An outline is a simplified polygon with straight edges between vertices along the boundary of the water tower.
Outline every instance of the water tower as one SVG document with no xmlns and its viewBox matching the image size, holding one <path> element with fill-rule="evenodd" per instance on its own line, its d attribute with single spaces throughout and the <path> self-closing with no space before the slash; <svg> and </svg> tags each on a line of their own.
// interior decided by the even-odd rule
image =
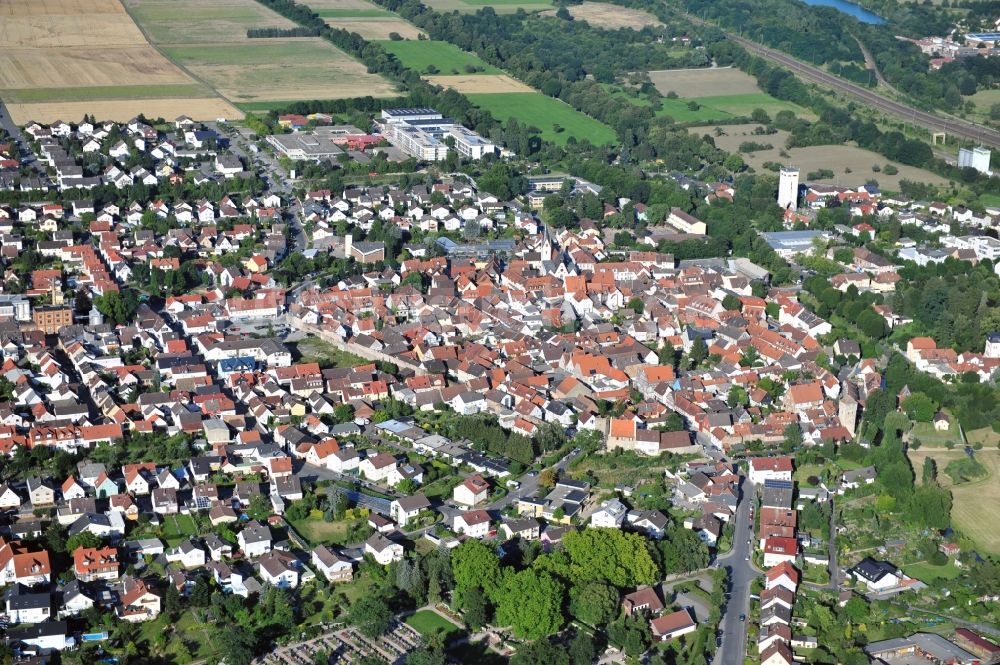
<svg viewBox="0 0 1000 665">
<path fill-rule="evenodd" d="M 799 174 L 798 169 L 792 168 L 781 168 L 780 173 L 779 186 L 777 200 L 778 205 L 783 209 L 790 209 L 795 210 L 797 207 L 798 196 Z"/>
</svg>

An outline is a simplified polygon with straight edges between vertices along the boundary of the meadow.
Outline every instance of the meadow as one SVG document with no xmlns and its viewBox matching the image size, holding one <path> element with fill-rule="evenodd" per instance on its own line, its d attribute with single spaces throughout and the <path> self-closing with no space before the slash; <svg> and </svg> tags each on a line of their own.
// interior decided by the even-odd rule
<svg viewBox="0 0 1000 665">
<path fill-rule="evenodd" d="M 466 67 L 474 67 L 479 73 L 492 74 L 500 74 L 499 70 L 480 59 L 477 55 L 467 52 L 448 42 L 429 40 L 415 40 L 395 41 L 388 40 L 379 42 L 388 52 L 394 55 L 406 67 L 422 73 L 434 73 L 443 75 L 454 74 L 469 74 Z M 436 67 L 437 72 L 427 72 L 430 66 Z"/>
<path fill-rule="evenodd" d="M 731 67 L 715 68 L 649 71 L 649 79 L 662 95 L 672 92 L 687 99 L 721 95 L 740 95 L 760 92 L 755 79 L 739 70 Z"/>
<path fill-rule="evenodd" d="M 492 94 L 468 94 L 468 98 L 476 105 L 487 110 L 495 117 L 503 121 L 515 118 L 522 124 L 538 128 L 545 139 L 564 146 L 571 136 L 580 141 L 585 139 L 596 145 L 614 142 L 616 138 L 614 131 L 606 125 L 574 109 L 562 101 L 546 96 L 539 92 Z"/>
<path fill-rule="evenodd" d="M 953 503 L 951 514 L 953 524 L 985 551 L 994 554 L 1000 554 L 1000 531 L 995 526 L 1000 523 L 1000 450 L 984 449 L 976 452 L 976 458 L 990 473 L 984 478 L 970 482 L 954 484 L 944 471 L 949 461 L 964 458 L 966 453 L 961 449 L 928 448 L 923 446 L 915 451 L 911 449 L 907 453 L 919 483 L 924 459 L 928 457 L 933 458 L 937 464 L 939 483 L 951 490 Z"/>
<path fill-rule="evenodd" d="M 740 154 L 747 164 L 760 171 L 765 170 L 764 163 L 768 162 L 794 165 L 799 168 L 804 181 L 809 172 L 837 165 L 837 170 L 832 177 L 819 179 L 815 182 L 849 186 L 857 186 L 871 179 L 876 180 L 884 190 L 898 191 L 900 181 L 904 179 L 928 182 L 934 184 L 947 184 L 945 179 L 926 170 L 888 161 L 883 155 L 851 145 L 830 145 L 785 149 L 788 133 L 780 130 L 773 134 L 756 135 L 752 132 L 760 125 L 755 124 L 721 125 L 722 134 L 717 135 L 716 127 L 710 125 L 689 127 L 689 131 L 699 135 L 711 135 L 717 147 L 730 152 L 737 152 L 740 144 L 744 142 L 754 142 L 772 144 L 772 149 Z M 882 168 L 888 163 L 893 164 L 898 170 L 897 174 L 889 175 L 884 172 L 873 172 L 872 167 L 876 165 Z"/>
</svg>

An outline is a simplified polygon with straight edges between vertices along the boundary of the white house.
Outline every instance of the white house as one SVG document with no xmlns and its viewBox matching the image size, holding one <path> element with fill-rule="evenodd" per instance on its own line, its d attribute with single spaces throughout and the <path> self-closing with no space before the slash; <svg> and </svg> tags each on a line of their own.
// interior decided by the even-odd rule
<svg viewBox="0 0 1000 665">
<path fill-rule="evenodd" d="M 256 521 L 251 521 L 246 526 L 237 536 L 238 543 L 245 556 L 252 558 L 261 556 L 271 551 L 272 545 L 271 533 L 269 527 Z"/>
<path fill-rule="evenodd" d="M 488 497 L 489 489 L 489 483 L 480 475 L 476 474 L 466 479 L 457 485 L 453 490 L 453 500 L 460 505 L 468 507 L 474 507 L 486 501 Z"/>
<path fill-rule="evenodd" d="M 749 473 L 748 477 L 751 483 L 756 484 L 762 484 L 767 480 L 783 480 L 790 481 L 792 478 L 793 468 L 792 459 L 789 457 L 784 457 L 764 458 L 752 458 L 749 462 Z"/>
<path fill-rule="evenodd" d="M 457 534 L 464 534 L 476 538 L 484 538 L 489 535 L 490 527 L 490 515 L 484 510 L 471 510 L 454 516 L 453 528 Z"/>
<path fill-rule="evenodd" d="M 350 582 L 353 578 L 353 566 L 350 560 L 344 557 L 328 546 L 320 545 L 312 552 L 311 559 L 313 566 L 330 582 Z"/>
<path fill-rule="evenodd" d="M 589 526 L 597 528 L 621 528 L 628 512 L 627 508 L 622 502 L 617 499 L 610 499 L 603 502 L 599 508 L 591 516 Z"/>
<path fill-rule="evenodd" d="M 370 555 L 379 563 L 383 565 L 387 565 L 392 562 L 402 560 L 404 553 L 403 546 L 390 540 L 380 533 L 375 533 L 365 541 L 365 553 Z"/>
</svg>

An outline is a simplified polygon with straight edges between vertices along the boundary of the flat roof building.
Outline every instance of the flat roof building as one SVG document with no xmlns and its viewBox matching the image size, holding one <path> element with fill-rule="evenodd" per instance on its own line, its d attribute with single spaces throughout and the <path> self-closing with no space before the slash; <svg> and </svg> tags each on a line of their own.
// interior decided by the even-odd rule
<svg viewBox="0 0 1000 665">
<path fill-rule="evenodd" d="M 344 152 L 334 140 L 335 134 L 327 132 L 297 132 L 299 133 L 272 135 L 267 137 L 266 141 L 280 153 L 290 159 L 299 161 L 310 160 L 324 160 L 337 157 Z"/>
</svg>

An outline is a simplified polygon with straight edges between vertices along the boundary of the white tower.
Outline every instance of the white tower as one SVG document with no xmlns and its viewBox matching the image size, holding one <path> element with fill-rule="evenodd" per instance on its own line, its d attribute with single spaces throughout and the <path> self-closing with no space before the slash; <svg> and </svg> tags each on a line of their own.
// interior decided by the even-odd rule
<svg viewBox="0 0 1000 665">
<path fill-rule="evenodd" d="M 780 172 L 779 186 L 777 200 L 778 205 L 783 209 L 790 209 L 795 210 L 797 207 L 798 194 L 799 174 L 798 169 L 790 168 L 782 168 Z"/>
</svg>

